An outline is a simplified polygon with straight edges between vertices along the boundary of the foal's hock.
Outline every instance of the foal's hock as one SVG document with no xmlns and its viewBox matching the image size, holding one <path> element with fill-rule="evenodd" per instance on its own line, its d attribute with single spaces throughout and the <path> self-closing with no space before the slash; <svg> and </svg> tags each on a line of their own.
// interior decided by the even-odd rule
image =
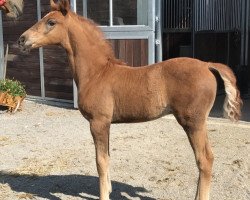
<svg viewBox="0 0 250 200">
<path fill-rule="evenodd" d="M 205 62 L 190 58 L 176 58 L 152 65 L 138 68 L 133 68 L 126 65 L 114 57 L 114 53 L 110 45 L 105 39 L 99 28 L 91 21 L 77 15 L 71 11 L 68 0 L 62 0 L 57 3 L 51 0 L 51 7 L 52 11 L 22 35 L 19 40 L 20 49 L 25 51 L 47 45 L 56 44 L 61 45 L 67 52 L 73 76 L 78 88 L 78 101 L 79 109 L 84 117 L 89 121 L 91 132 L 95 143 L 97 169 L 99 174 L 100 194 L 100 200 L 108 200 L 112 188 L 109 173 L 109 144 L 110 124 L 117 123 L 141 122 L 159 118 L 170 113 L 174 115 L 187 134 L 195 155 L 199 172 L 199 176 L 196 199 L 201 200 L 208 200 L 212 173 L 213 156 L 207 135 L 206 121 L 215 99 L 217 85 L 215 77 L 211 70 L 219 73 L 225 84 L 226 98 L 224 106 L 227 117 L 234 121 L 238 120 L 241 114 L 240 110 L 242 103 L 239 92 L 236 86 L 236 79 L 230 68 L 222 64 Z"/>
</svg>

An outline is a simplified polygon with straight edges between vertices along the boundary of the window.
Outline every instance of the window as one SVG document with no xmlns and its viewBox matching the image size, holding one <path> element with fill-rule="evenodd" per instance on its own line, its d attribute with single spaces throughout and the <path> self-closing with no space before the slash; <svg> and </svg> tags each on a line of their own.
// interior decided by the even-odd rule
<svg viewBox="0 0 250 200">
<path fill-rule="evenodd" d="M 148 25 L 148 1 L 146 0 L 126 0 L 128 1 L 120 0 L 113 0 L 113 25 Z"/>
<path fill-rule="evenodd" d="M 143 25 L 148 26 L 148 14 L 149 0 L 125 0 L 127 1 L 121 0 L 84 0 L 80 1 L 77 1 L 77 13 L 81 15 L 85 16 L 91 19 L 101 26 L 114 26 L 139 25 Z"/>
</svg>

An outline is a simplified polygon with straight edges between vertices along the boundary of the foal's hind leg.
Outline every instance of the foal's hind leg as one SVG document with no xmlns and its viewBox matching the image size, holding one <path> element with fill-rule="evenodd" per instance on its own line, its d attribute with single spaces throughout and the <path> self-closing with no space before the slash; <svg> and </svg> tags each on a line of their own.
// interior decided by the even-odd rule
<svg viewBox="0 0 250 200">
<path fill-rule="evenodd" d="M 206 126 L 205 122 L 198 125 L 196 123 L 194 128 L 193 125 L 184 128 L 188 136 L 189 140 L 194 152 L 197 165 L 197 166 L 199 170 L 199 179 L 198 183 L 196 196 L 195 200 L 209 200 L 209 194 L 211 182 L 212 175 L 212 171 L 213 159 L 214 159 L 212 151 L 208 140 Z"/>
<path fill-rule="evenodd" d="M 100 197 L 100 200 L 109 200 L 109 193 L 112 191 L 111 184 L 109 173 L 109 135 L 110 123 L 102 120 L 95 120 L 90 123 L 90 127 L 92 135 L 94 140 L 96 151 L 96 161 L 97 169 L 99 176 Z"/>
</svg>

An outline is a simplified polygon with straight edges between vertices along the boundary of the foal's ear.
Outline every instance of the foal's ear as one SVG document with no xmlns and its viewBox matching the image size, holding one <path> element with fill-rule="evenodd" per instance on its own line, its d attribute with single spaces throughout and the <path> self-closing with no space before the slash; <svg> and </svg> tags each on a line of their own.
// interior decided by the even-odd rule
<svg viewBox="0 0 250 200">
<path fill-rule="evenodd" d="M 54 1 L 55 0 L 50 0 L 51 10 L 56 11 L 60 11 L 64 16 L 67 15 L 67 14 L 70 9 L 70 4 L 68 0 L 58 0 L 56 4 Z"/>
</svg>

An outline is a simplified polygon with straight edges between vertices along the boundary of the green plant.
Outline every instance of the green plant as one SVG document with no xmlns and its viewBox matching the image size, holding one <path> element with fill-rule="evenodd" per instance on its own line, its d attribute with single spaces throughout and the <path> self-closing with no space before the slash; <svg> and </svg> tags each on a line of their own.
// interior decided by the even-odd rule
<svg viewBox="0 0 250 200">
<path fill-rule="evenodd" d="M 22 96 L 22 97 L 26 95 L 26 93 L 25 88 L 23 84 L 16 80 L 4 79 L 5 80 L 0 80 L 0 91 L 5 92 L 15 97 L 18 96 Z"/>
</svg>

